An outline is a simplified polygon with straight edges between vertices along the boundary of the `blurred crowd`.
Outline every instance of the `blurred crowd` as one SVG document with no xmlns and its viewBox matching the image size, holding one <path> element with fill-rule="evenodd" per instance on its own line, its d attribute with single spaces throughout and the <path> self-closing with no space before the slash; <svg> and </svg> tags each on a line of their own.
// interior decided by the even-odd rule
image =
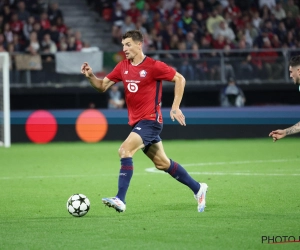
<svg viewBox="0 0 300 250">
<path fill-rule="evenodd" d="M 189 80 L 219 80 L 221 75 L 221 67 L 226 70 L 222 78 L 249 79 L 281 79 L 284 75 L 284 55 L 282 51 L 276 50 L 285 48 L 300 49 L 300 33 L 299 0 L 152 0 L 85 0 L 93 10 L 98 12 L 107 23 L 111 34 L 112 42 L 120 45 L 122 34 L 129 30 L 138 29 L 144 34 L 144 49 L 147 54 L 161 59 L 172 65 Z M 43 54 L 43 61 L 53 59 L 50 55 L 58 51 L 80 51 L 87 46 L 82 40 L 80 33 L 65 25 L 63 14 L 56 2 L 44 0 L 0 0 L 0 51 L 17 52 L 25 52 L 32 55 Z M 220 54 L 216 49 L 223 49 L 224 53 Z M 165 51 L 163 55 L 156 51 Z M 174 49 L 180 53 L 173 53 Z"/>
<path fill-rule="evenodd" d="M 282 54 L 274 49 L 281 48 L 300 48 L 300 31 L 299 0 L 244 0 L 240 1 L 234 0 L 117 0 L 113 1 L 99 0 L 86 0 L 112 27 L 111 31 L 112 41 L 119 45 L 123 34 L 128 30 L 139 29 L 144 35 L 144 48 L 146 52 L 155 56 L 155 50 L 178 50 L 183 52 L 178 54 L 170 53 L 165 56 L 164 60 L 173 59 L 179 58 L 181 62 L 174 65 L 180 72 L 185 74 L 190 81 L 205 77 L 211 79 L 220 77 L 218 67 L 220 60 L 216 52 L 199 54 L 198 49 L 224 49 L 226 57 L 225 63 L 226 77 L 234 77 L 275 79 L 283 75 Z M 269 49 L 263 52 L 259 50 L 255 52 L 247 53 L 245 49 L 258 49 Z"/>
<path fill-rule="evenodd" d="M 289 47 L 300 47 L 300 32 L 299 1 L 295 0 L 245 0 L 241 1 L 231 0 L 140 0 L 114 0 L 116 1 L 86 0 L 90 4 L 94 4 L 94 7 L 100 11 L 103 18 L 112 23 L 112 37 L 114 42 L 119 43 L 122 34 L 131 29 L 139 29 L 144 33 L 146 45 L 153 46 L 158 49 L 181 49 L 182 41 L 189 50 L 194 46 L 201 48 L 205 48 L 223 49 L 228 45 L 232 48 L 239 48 L 239 41 L 245 42 L 245 47 L 250 48 L 256 46 L 261 48 L 270 46 L 274 48 Z M 267 40 L 269 43 L 265 44 Z"/>
<path fill-rule="evenodd" d="M 17 52 L 25 52 L 33 55 L 38 54 L 51 54 L 60 51 L 81 51 L 85 44 L 82 41 L 80 32 L 73 30 L 65 25 L 62 11 L 60 9 L 58 4 L 54 2 L 47 4 L 50 1 L 40 0 L 0 0 L 0 51 Z M 47 57 L 48 61 L 52 59 L 51 57 Z"/>
</svg>

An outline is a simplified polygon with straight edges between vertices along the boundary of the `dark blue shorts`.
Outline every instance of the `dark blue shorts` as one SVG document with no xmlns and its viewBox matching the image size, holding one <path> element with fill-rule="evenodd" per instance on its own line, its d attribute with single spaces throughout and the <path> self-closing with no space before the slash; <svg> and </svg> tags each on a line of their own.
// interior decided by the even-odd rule
<svg viewBox="0 0 300 250">
<path fill-rule="evenodd" d="M 145 146 L 144 150 L 143 148 L 144 153 L 146 153 L 150 146 L 161 141 L 160 134 L 163 128 L 163 124 L 156 121 L 148 120 L 141 120 L 141 121 L 134 125 L 132 131 L 140 135 L 143 141 L 143 143 Z"/>
</svg>

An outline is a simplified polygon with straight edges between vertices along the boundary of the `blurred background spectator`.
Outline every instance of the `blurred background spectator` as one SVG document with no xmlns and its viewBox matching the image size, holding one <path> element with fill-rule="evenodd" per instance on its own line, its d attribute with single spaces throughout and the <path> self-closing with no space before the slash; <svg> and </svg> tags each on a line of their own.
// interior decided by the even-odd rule
<svg viewBox="0 0 300 250">
<path fill-rule="evenodd" d="M 240 87 L 236 85 L 235 79 L 234 78 L 230 78 L 229 77 L 227 86 L 221 89 L 220 94 L 220 103 L 222 107 L 241 107 L 245 105 L 246 99 L 244 93 Z"/>
<path fill-rule="evenodd" d="M 120 109 L 124 107 L 124 102 L 125 104 L 123 97 L 122 99 L 122 94 L 117 84 L 115 84 L 109 89 L 108 94 L 108 108 L 111 109 Z"/>
</svg>

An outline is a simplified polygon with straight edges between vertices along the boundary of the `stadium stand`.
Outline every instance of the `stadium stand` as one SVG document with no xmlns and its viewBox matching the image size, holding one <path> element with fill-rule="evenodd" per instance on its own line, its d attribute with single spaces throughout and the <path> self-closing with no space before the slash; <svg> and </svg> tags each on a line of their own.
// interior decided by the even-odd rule
<svg viewBox="0 0 300 250">
<path fill-rule="evenodd" d="M 43 62 L 50 62 L 54 57 L 53 53 L 61 51 L 79 51 L 83 48 L 94 46 L 105 52 L 117 52 L 121 50 L 121 35 L 129 29 L 140 29 L 145 36 L 144 49 L 147 54 L 160 59 L 172 65 L 190 81 L 220 81 L 224 83 L 230 77 L 235 77 L 238 82 L 245 81 L 277 81 L 287 80 L 286 71 L 286 58 L 300 49 L 300 33 L 299 0 L 246 0 L 242 1 L 228 0 L 100 0 L 58 0 L 54 1 L 42 0 L 1 0 L 0 5 L 0 51 L 9 51 L 12 55 L 16 53 L 41 54 Z M 290 54 L 286 55 L 283 49 L 289 49 Z M 47 65 L 43 65 L 43 69 L 47 69 Z M 224 52 L 215 52 L 222 49 Z"/>
<path fill-rule="evenodd" d="M 151 30 L 155 29 L 157 34 L 162 34 L 168 42 L 170 38 L 167 29 L 172 25 L 172 34 L 177 34 L 181 40 L 186 40 L 188 32 L 192 31 L 197 37 L 196 42 L 201 50 L 201 37 L 206 36 L 211 41 L 218 41 L 219 36 L 223 37 L 224 41 L 217 46 L 222 49 L 228 43 L 232 48 L 237 47 L 239 40 L 245 39 L 248 49 L 256 45 L 261 48 L 264 46 L 262 41 L 265 36 L 272 40 L 273 36 L 278 35 L 280 26 L 288 32 L 292 31 L 292 38 L 291 40 L 295 42 L 299 35 L 299 26 L 300 22 L 299 13 L 299 0 L 247 0 L 243 1 L 225 0 L 180 0 L 182 1 L 164 0 L 151 1 L 143 0 L 123 0 L 107 1 L 87 0 L 92 7 L 106 20 L 111 22 L 113 27 L 118 27 L 121 31 L 127 17 L 131 16 L 131 22 L 136 25 L 137 22 L 141 22 L 143 27 L 149 36 L 149 43 L 153 45 L 157 38 Z M 290 47 L 294 45 L 281 35 L 279 39 L 278 43 L 271 41 L 272 47 L 285 46 Z M 113 38 L 115 38 L 115 30 L 113 30 Z M 130 24 L 129 28 L 133 28 Z"/>
<path fill-rule="evenodd" d="M 59 0 L 55 1 L 39 0 L 22 0 L 8 1 L 4 0 L 0 2 L 0 47 L 2 51 L 17 52 L 34 52 L 28 48 L 30 39 L 30 34 L 35 31 L 38 41 L 35 47 L 36 52 L 47 52 L 45 41 L 45 34 L 50 35 L 49 45 L 50 43 L 52 48 L 49 52 L 58 51 L 81 51 L 82 47 L 96 46 L 105 51 L 109 45 L 109 41 L 103 42 L 107 36 L 103 32 L 101 27 L 105 26 L 105 22 L 94 12 L 90 10 L 87 4 L 81 0 Z M 40 46 L 43 40 L 44 45 Z"/>
<path fill-rule="evenodd" d="M 299 0 L 246 0 L 242 1 L 228 0 L 180 0 L 158 0 L 154 1 L 144 0 L 124 0 L 108 1 L 86 0 L 111 26 L 111 39 L 113 43 L 120 44 L 121 36 L 126 31 L 138 27 L 145 35 L 145 51 L 154 56 L 156 50 L 177 50 L 182 51 L 202 49 L 225 49 L 227 54 L 225 65 L 225 79 L 231 76 L 239 78 L 243 77 L 253 81 L 256 76 L 263 77 L 267 80 L 278 79 L 283 75 L 282 53 L 272 49 L 285 48 L 296 49 L 300 48 L 300 33 Z M 170 54 L 164 56 L 166 61 L 171 58 L 172 64 L 190 80 L 201 78 L 214 79 L 217 69 L 216 62 L 220 60 L 216 53 L 201 54 L 195 53 L 179 53 L 178 55 Z M 264 52 L 237 52 L 236 50 L 258 49 L 268 49 Z M 192 62 L 196 57 L 209 59 L 202 62 Z M 263 69 L 267 72 L 264 76 L 259 75 Z M 174 56 L 186 60 L 174 60 Z M 199 70 L 203 75 L 199 77 Z"/>
</svg>

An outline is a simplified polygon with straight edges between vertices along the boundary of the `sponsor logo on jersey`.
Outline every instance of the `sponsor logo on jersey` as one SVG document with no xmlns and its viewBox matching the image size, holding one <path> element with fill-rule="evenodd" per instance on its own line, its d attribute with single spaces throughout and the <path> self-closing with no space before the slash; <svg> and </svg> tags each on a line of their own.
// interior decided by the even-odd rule
<svg viewBox="0 0 300 250">
<path fill-rule="evenodd" d="M 137 127 L 134 129 L 141 130 L 141 128 L 139 127 Z"/>
<path fill-rule="evenodd" d="M 142 77 L 146 77 L 147 73 L 145 70 L 143 70 L 139 72 L 141 78 Z"/>
<path fill-rule="evenodd" d="M 124 74 L 128 74 L 128 71 L 125 71 Z"/>
</svg>

